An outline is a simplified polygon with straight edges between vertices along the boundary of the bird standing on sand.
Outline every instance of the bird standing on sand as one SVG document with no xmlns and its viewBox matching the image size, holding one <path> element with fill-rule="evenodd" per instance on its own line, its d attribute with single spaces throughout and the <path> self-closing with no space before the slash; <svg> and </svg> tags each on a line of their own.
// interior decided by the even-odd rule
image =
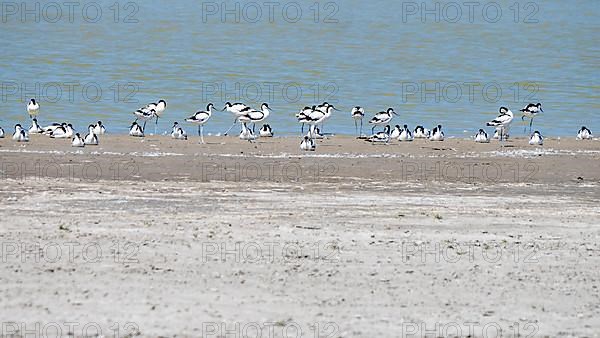
<svg viewBox="0 0 600 338">
<path fill-rule="evenodd" d="M 504 137 L 507 133 L 507 131 L 514 118 L 514 114 L 508 108 L 504 107 L 499 107 L 499 114 L 496 118 L 491 121 L 487 123 L 487 126 L 500 127 L 500 141 L 504 141 Z"/>
<path fill-rule="evenodd" d="M 185 131 L 178 123 L 179 122 L 174 122 L 172 129 L 171 137 L 174 139 L 185 140 L 187 140 L 187 135 Z"/>
<path fill-rule="evenodd" d="M 268 124 L 264 124 L 259 131 L 259 136 L 262 137 L 273 137 L 274 134 L 272 129 L 270 125 Z"/>
<path fill-rule="evenodd" d="M 271 112 L 270 106 L 266 103 L 261 104 L 261 110 L 249 109 L 244 110 L 240 116 L 238 117 L 238 121 L 244 124 L 248 123 L 252 123 L 253 127 L 252 130 L 254 134 L 255 130 L 255 124 L 263 121 L 268 118 Z"/>
<path fill-rule="evenodd" d="M 198 125 L 198 135 L 199 135 L 201 139 L 200 143 L 204 144 L 205 143 L 203 137 L 203 125 L 206 124 L 212 115 L 212 111 L 214 107 L 215 106 L 211 103 L 210 102 L 207 106 L 205 111 L 199 111 L 194 114 L 186 119 L 186 122 L 193 123 Z M 237 122 L 237 117 L 236 120 Z"/>
<path fill-rule="evenodd" d="M 227 102 L 222 110 L 225 111 L 225 110 L 233 114 L 234 114 L 235 118 L 233 123 L 229 129 L 222 135 L 227 136 L 229 132 L 238 122 L 239 117 L 244 114 L 245 110 L 253 109 L 242 103 L 233 103 Z"/>
<path fill-rule="evenodd" d="M 38 115 L 40 107 L 39 105 L 33 97 L 28 104 L 27 106 L 27 110 L 29 115 L 32 119 Z"/>
<path fill-rule="evenodd" d="M 393 115 L 398 115 L 394 110 L 393 108 L 388 108 L 388 110 L 377 113 L 369 122 L 369 123 L 373 125 L 372 130 L 372 135 L 374 132 L 374 128 L 377 126 L 385 125 L 391 121 L 393 117 Z M 389 130 L 388 133 L 389 135 Z"/>
<path fill-rule="evenodd" d="M 357 106 L 352 109 L 351 114 L 352 117 L 355 123 L 355 127 L 357 135 L 357 137 L 362 137 L 363 119 L 365 115 L 365 109 L 359 106 Z M 360 119 L 360 131 L 359 133 L 358 122 Z"/>
<path fill-rule="evenodd" d="M 94 125 L 94 134 L 98 135 L 102 135 L 105 134 L 106 130 L 105 126 L 103 125 L 102 121 L 98 121 L 96 125 Z"/>
<path fill-rule="evenodd" d="M 418 125 L 414 130 L 414 138 L 429 138 L 430 134 L 430 130 L 420 125 Z"/>
<path fill-rule="evenodd" d="M 27 142 L 29 141 L 29 137 L 26 131 L 22 127 L 20 124 L 16 124 L 15 126 L 15 130 L 13 134 L 12 139 L 18 142 Z"/>
<path fill-rule="evenodd" d="M 74 131 L 72 124 L 68 123 L 70 124 L 66 124 L 66 126 L 61 125 L 61 126 L 55 129 L 50 133 L 50 137 L 53 138 L 72 138 L 75 132 Z"/>
<path fill-rule="evenodd" d="M 316 106 L 309 107 L 305 106 L 298 114 L 294 114 L 297 119 L 300 124 L 301 122 L 301 136 L 303 133 L 303 129 L 305 124 L 308 123 L 309 117 L 309 116 L 312 112 L 316 110 Z"/>
<path fill-rule="evenodd" d="M 145 128 L 147 121 L 152 119 L 156 117 L 156 111 L 153 109 L 149 109 L 143 108 L 137 110 L 133 113 L 136 117 L 135 123 L 136 122 L 139 120 L 145 121 L 144 122 L 142 129 L 145 130 Z"/>
<path fill-rule="evenodd" d="M 405 124 L 402 129 L 398 138 L 399 141 L 404 142 L 408 141 L 409 142 L 414 140 L 413 136 L 409 128 L 408 129 L 408 125 Z"/>
<path fill-rule="evenodd" d="M 578 132 L 576 139 L 579 140 L 589 140 L 593 139 L 593 136 L 591 130 L 584 126 L 582 126 L 580 130 Z"/>
<path fill-rule="evenodd" d="M 397 139 L 400 135 L 402 131 L 402 127 L 401 129 L 400 125 L 395 125 L 394 129 L 391 132 L 390 137 L 393 139 Z"/>
<path fill-rule="evenodd" d="M 254 134 L 251 129 L 247 128 L 246 123 L 242 123 L 242 130 L 239 136 L 240 139 L 242 140 L 246 140 L 252 143 L 254 141 L 257 139 L 257 135 Z"/>
<path fill-rule="evenodd" d="M 531 145 L 543 145 L 544 139 L 543 141 L 543 137 L 539 131 L 535 131 L 531 136 L 529 143 Z"/>
<path fill-rule="evenodd" d="M 37 119 L 33 117 L 32 121 L 32 125 L 29 130 L 29 133 L 32 134 L 38 134 L 43 132 L 44 130 L 38 123 Z"/>
<path fill-rule="evenodd" d="M 530 134 L 531 132 L 533 120 L 539 113 L 543 111 L 541 103 L 537 103 L 537 104 L 530 103 L 524 108 L 520 110 L 523 114 L 522 119 L 523 121 L 526 117 L 530 119 L 529 130 Z M 526 128 L 524 131 L 525 132 Z"/>
</svg>

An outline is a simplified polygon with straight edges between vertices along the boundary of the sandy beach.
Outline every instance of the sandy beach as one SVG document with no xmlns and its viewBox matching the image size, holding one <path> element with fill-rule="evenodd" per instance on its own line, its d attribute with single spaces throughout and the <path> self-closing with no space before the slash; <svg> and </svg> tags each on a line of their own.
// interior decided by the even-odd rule
<svg viewBox="0 0 600 338">
<path fill-rule="evenodd" d="M 2 336 L 25 336 L 31 330 L 42 336 L 78 336 L 279 337 L 543 337 L 600 337 L 600 221 L 600 141 L 547 138 L 543 147 L 530 146 L 524 139 L 512 139 L 502 149 L 497 141 L 485 145 L 457 138 L 439 142 L 420 141 L 375 145 L 344 135 L 321 140 L 315 153 L 300 152 L 298 137 L 274 138 L 251 143 L 232 137 L 206 137 L 207 145 L 198 144 L 197 136 L 184 141 L 153 135 L 142 139 L 116 135 L 103 136 L 99 147 L 72 148 L 69 142 L 32 134 L 29 144 L 0 138 L 0 223 L 0 288 Z"/>
</svg>

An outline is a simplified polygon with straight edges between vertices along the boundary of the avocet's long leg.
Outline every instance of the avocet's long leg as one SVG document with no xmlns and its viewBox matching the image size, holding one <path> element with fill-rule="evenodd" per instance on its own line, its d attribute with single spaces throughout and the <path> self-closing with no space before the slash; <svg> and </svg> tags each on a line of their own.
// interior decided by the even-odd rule
<svg viewBox="0 0 600 338">
<path fill-rule="evenodd" d="M 229 128 L 224 134 L 224 136 L 227 136 L 230 130 L 237 124 L 237 119 L 238 121 L 237 117 L 236 117 L 233 123 Z"/>
<path fill-rule="evenodd" d="M 358 136 L 362 136 L 363 132 L 362 134 L 363 124 L 363 120 L 361 117 L 360 128 L 360 135 Z"/>
<path fill-rule="evenodd" d="M 358 135 L 358 123 L 356 119 L 354 120 L 355 122 L 355 131 Z M 360 136 L 359 134 L 358 136 Z"/>
<path fill-rule="evenodd" d="M 200 132 L 201 140 L 202 144 L 205 144 L 205 142 L 203 138 L 203 125 L 201 125 L 200 128 Z"/>
<path fill-rule="evenodd" d="M 154 133 L 156 136 L 157 132 L 157 126 L 159 117 L 157 114 L 155 122 L 155 133 Z"/>
</svg>

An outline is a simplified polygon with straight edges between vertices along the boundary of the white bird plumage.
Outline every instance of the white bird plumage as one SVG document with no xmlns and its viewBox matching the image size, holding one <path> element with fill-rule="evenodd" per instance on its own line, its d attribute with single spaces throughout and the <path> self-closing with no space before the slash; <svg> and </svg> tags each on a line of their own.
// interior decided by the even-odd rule
<svg viewBox="0 0 600 338">
<path fill-rule="evenodd" d="M 138 123 L 134 121 L 130 127 L 129 134 L 130 136 L 137 137 L 144 137 L 144 129 Z"/>
<path fill-rule="evenodd" d="M 187 140 L 187 134 L 183 128 L 177 123 L 179 122 L 174 122 L 172 129 L 171 137 L 174 139 L 183 140 Z"/>
<path fill-rule="evenodd" d="M 106 133 L 106 129 L 102 122 L 103 121 L 98 121 L 97 124 L 94 125 L 94 134 L 98 135 L 102 135 Z"/>
<path fill-rule="evenodd" d="M 73 147 L 84 147 L 86 144 L 84 140 L 80 135 L 79 133 L 76 133 L 72 139 L 72 143 L 71 141 Z"/>
<path fill-rule="evenodd" d="M 508 129 L 513 120 L 514 116 L 513 112 L 508 109 L 509 108 L 503 107 L 499 107 L 499 114 L 496 118 L 489 122 L 487 122 L 487 126 L 500 127 L 500 140 L 503 141 L 504 139 L 504 135 L 508 133 Z"/>
<path fill-rule="evenodd" d="M 489 143 L 490 141 L 490 140 L 487 133 L 482 129 L 479 129 L 478 133 L 475 136 L 474 140 L 478 143 Z"/>
<path fill-rule="evenodd" d="M 38 123 L 37 119 L 33 117 L 32 121 L 32 125 L 29 130 L 29 133 L 32 134 L 38 134 L 43 132 L 44 130 Z"/>
<path fill-rule="evenodd" d="M 99 143 L 99 141 L 97 136 L 95 133 L 95 125 L 91 124 L 88 127 L 88 133 L 85 137 L 84 139 L 84 143 L 87 145 L 98 145 Z"/>
<path fill-rule="evenodd" d="M 27 110 L 30 117 L 32 118 L 38 115 L 40 107 L 38 102 L 33 98 L 31 98 L 27 106 Z"/>
<path fill-rule="evenodd" d="M 534 131 L 534 132 L 531 136 L 529 142 L 530 145 L 543 145 L 544 140 L 543 137 L 539 131 Z"/>
<path fill-rule="evenodd" d="M 316 149 L 316 142 L 308 136 L 304 136 L 304 138 L 302 141 L 300 145 L 300 149 L 304 151 L 315 151 Z"/>
<path fill-rule="evenodd" d="M 362 137 L 363 120 L 365 115 L 365 109 L 359 106 L 355 106 L 351 111 L 351 115 L 354 121 L 355 125 L 356 132 L 358 137 Z M 358 122 L 360 119 L 360 132 L 358 126 Z"/>
<path fill-rule="evenodd" d="M 576 139 L 579 140 L 589 140 L 593 139 L 593 136 L 591 130 L 584 126 L 582 126 L 582 128 L 578 131 Z"/>
<path fill-rule="evenodd" d="M 429 138 L 430 141 L 444 141 L 445 135 L 442 129 L 442 127 L 443 126 L 439 125 L 438 126 L 432 129 L 431 134 Z"/>
<path fill-rule="evenodd" d="M 367 141 L 375 143 L 388 143 L 390 139 L 390 129 L 391 129 L 389 125 L 384 126 L 384 131 L 379 132 L 372 135 L 367 139 Z"/>
<path fill-rule="evenodd" d="M 62 125 L 55 129 L 50 133 L 50 137 L 53 138 L 72 138 L 75 133 L 72 125 L 70 124 L 66 124 L 66 126 Z"/>
<path fill-rule="evenodd" d="M 12 139 L 18 142 L 28 142 L 29 140 L 29 136 L 25 129 L 24 130 L 20 124 L 16 124 L 15 126 L 15 130 L 13 134 Z"/>
<path fill-rule="evenodd" d="M 273 131 L 270 125 L 269 124 L 265 124 L 260 128 L 259 132 L 259 136 L 262 137 L 273 137 L 274 135 Z"/>
<path fill-rule="evenodd" d="M 409 128 L 408 129 L 408 125 L 405 124 L 401 130 L 399 137 L 398 135 L 398 140 L 402 142 L 408 142 L 413 141 L 414 138 Z"/>
<path fill-rule="evenodd" d="M 373 125 L 372 130 L 372 135 L 374 132 L 374 128 L 377 126 L 385 125 L 389 123 L 392 119 L 394 115 L 398 115 L 394 110 L 393 108 L 388 108 L 387 111 L 382 111 L 376 114 L 368 123 Z"/>
<path fill-rule="evenodd" d="M 205 111 L 199 111 L 194 114 L 186 119 L 186 122 L 191 123 L 197 124 L 198 126 L 198 135 L 199 135 L 201 139 L 201 143 L 205 144 L 203 137 L 203 125 L 206 124 L 211 117 L 214 106 L 211 102 L 207 106 Z"/>
</svg>

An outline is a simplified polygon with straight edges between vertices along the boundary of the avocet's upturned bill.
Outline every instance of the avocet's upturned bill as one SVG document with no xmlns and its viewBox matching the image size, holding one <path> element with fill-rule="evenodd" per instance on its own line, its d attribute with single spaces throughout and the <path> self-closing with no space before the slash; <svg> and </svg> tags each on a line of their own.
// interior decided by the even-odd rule
<svg viewBox="0 0 600 338">
<path fill-rule="evenodd" d="M 186 122 L 193 123 L 198 125 L 198 134 L 202 140 L 200 141 L 203 145 L 205 143 L 203 137 L 203 125 L 206 124 L 211 117 L 214 106 L 211 102 L 207 106 L 205 111 L 199 111 L 194 114 L 186 119 Z"/>
<path fill-rule="evenodd" d="M 398 115 L 394 110 L 393 108 L 388 108 L 388 110 L 377 113 L 369 122 L 369 123 L 373 125 L 372 130 L 372 135 L 374 132 L 374 128 L 377 126 L 385 125 L 389 123 L 392 119 L 394 115 Z"/>
<path fill-rule="evenodd" d="M 527 106 L 520 110 L 523 114 L 522 119 L 523 121 L 526 117 L 530 119 L 529 130 L 530 134 L 531 132 L 533 120 L 539 113 L 543 111 L 541 103 L 540 103 L 535 104 L 531 103 L 527 105 Z"/>
<path fill-rule="evenodd" d="M 389 125 L 384 126 L 384 131 L 379 132 L 370 136 L 367 140 L 367 141 L 375 143 L 388 143 L 390 139 L 390 129 L 391 129 Z"/>
<path fill-rule="evenodd" d="M 413 141 L 414 138 L 407 124 L 404 124 L 403 128 L 401 131 L 399 137 L 398 135 L 398 140 L 402 142 L 408 142 Z"/>
<path fill-rule="evenodd" d="M 270 125 L 269 124 L 265 124 L 260 128 L 259 132 L 259 136 L 262 137 L 273 137 L 274 135 L 273 131 Z"/>
<path fill-rule="evenodd" d="M 30 117 L 31 118 L 32 118 L 38 115 L 40 107 L 38 102 L 33 98 L 29 101 L 29 102 L 27 106 L 27 110 Z"/>
<path fill-rule="evenodd" d="M 444 141 L 445 135 L 442 129 L 442 127 L 443 126 L 439 125 L 438 126 L 432 129 L 430 138 L 428 139 L 431 141 Z"/>
<path fill-rule="evenodd" d="M 27 132 L 22 127 L 20 124 L 16 124 L 14 130 L 15 130 L 12 137 L 13 140 L 19 142 L 28 142 L 29 140 L 29 136 Z"/>
<path fill-rule="evenodd" d="M 490 140 L 487 133 L 482 129 L 479 129 L 478 133 L 475 136 L 474 140 L 478 143 L 489 143 L 490 141 Z"/>
<path fill-rule="evenodd" d="M 95 133 L 95 125 L 91 124 L 88 127 L 88 133 L 85 137 L 84 139 L 84 143 L 87 145 L 98 145 L 99 143 L 99 141 L 97 136 Z"/>
<path fill-rule="evenodd" d="M 543 137 L 539 131 L 535 131 L 531 136 L 529 142 L 530 145 L 543 145 L 544 140 Z"/>
<path fill-rule="evenodd" d="M 144 131 L 142 127 L 136 122 L 134 121 L 130 127 L 129 130 L 129 135 L 135 137 L 144 137 Z"/>
<path fill-rule="evenodd" d="M 358 137 L 362 137 L 363 120 L 365 115 L 365 109 L 359 106 L 357 106 L 352 109 L 351 113 L 351 117 L 353 118 L 355 125 L 356 132 Z M 358 121 L 360 121 L 360 132 L 358 126 L 358 125 Z"/>
<path fill-rule="evenodd" d="M 313 139 L 308 136 L 304 136 L 304 138 L 301 143 L 300 145 L 300 149 L 304 151 L 315 151 L 316 149 L 316 143 Z"/>
<path fill-rule="evenodd" d="M 187 140 L 187 134 L 183 128 L 177 123 L 179 122 L 174 122 L 172 129 L 171 137 L 174 139 L 183 140 Z"/>
<path fill-rule="evenodd" d="M 98 121 L 97 124 L 94 125 L 94 134 L 99 135 L 103 135 L 106 133 L 106 129 L 102 122 L 103 121 Z"/>
<path fill-rule="evenodd" d="M 500 127 L 500 140 L 503 141 L 504 139 L 504 135 L 506 134 L 509 127 L 513 120 L 514 116 L 513 112 L 508 109 L 509 108 L 503 107 L 499 107 L 499 114 L 496 118 L 491 121 L 487 123 L 487 126 Z"/>
<path fill-rule="evenodd" d="M 72 139 L 72 146 L 75 147 L 84 147 L 86 144 L 84 140 L 80 135 L 79 133 L 76 133 Z"/>
<path fill-rule="evenodd" d="M 38 119 L 34 118 L 32 120 L 32 125 L 29 130 L 29 133 L 32 134 L 36 134 L 43 133 L 44 129 L 39 125 L 37 120 Z"/>
<path fill-rule="evenodd" d="M 430 130 L 420 125 L 414 129 L 414 138 L 427 139 L 430 137 Z"/>
<path fill-rule="evenodd" d="M 593 136 L 591 130 L 584 126 L 583 125 L 579 131 L 578 131 L 576 139 L 579 140 L 589 140 L 593 139 Z"/>
</svg>

